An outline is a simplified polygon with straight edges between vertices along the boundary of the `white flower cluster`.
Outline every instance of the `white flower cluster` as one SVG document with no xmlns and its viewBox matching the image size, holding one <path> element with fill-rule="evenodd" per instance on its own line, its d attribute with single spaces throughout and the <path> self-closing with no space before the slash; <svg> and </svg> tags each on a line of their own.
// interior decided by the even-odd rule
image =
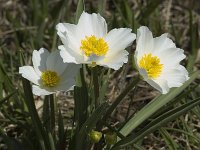
<svg viewBox="0 0 200 150">
<path fill-rule="evenodd" d="M 49 53 L 46 49 L 42 48 L 38 51 L 34 49 L 32 58 L 33 66 L 24 66 L 19 68 L 19 73 L 25 78 L 34 83 L 33 88 L 33 93 L 36 95 L 48 95 L 60 91 L 67 91 L 73 89 L 75 82 L 75 78 L 80 68 L 80 64 L 87 64 L 91 66 L 95 66 L 98 65 L 118 70 L 123 64 L 128 62 L 128 52 L 124 49 L 132 44 L 132 43 L 136 38 L 135 63 L 140 74 L 146 82 L 164 94 L 168 92 L 170 87 L 180 87 L 188 78 L 188 72 L 180 63 L 185 57 L 183 50 L 176 47 L 172 40 L 169 39 L 165 33 L 159 37 L 153 38 L 151 31 L 145 26 L 140 27 L 137 31 L 137 40 L 135 34 L 131 32 L 132 30 L 128 28 L 124 28 L 114 29 L 108 32 L 107 31 L 107 25 L 105 19 L 97 13 L 90 14 L 83 12 L 79 20 L 77 25 L 66 23 L 60 23 L 56 26 L 57 32 L 63 44 L 59 46 L 57 51 Z"/>
</svg>

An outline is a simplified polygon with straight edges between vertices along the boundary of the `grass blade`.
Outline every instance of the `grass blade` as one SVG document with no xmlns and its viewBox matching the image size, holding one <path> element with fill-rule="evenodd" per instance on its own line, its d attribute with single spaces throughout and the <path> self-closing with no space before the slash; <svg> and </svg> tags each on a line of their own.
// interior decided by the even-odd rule
<svg viewBox="0 0 200 150">
<path fill-rule="evenodd" d="M 79 0 L 78 3 L 76 11 L 75 23 L 78 23 L 79 18 L 82 13 L 85 9 L 84 2 L 84 0 Z"/>
<path fill-rule="evenodd" d="M 136 142 L 142 138 L 150 133 L 151 133 L 156 130 L 163 125 L 175 119 L 181 115 L 182 115 L 193 108 L 194 107 L 200 104 L 200 98 L 198 98 L 174 109 L 160 116 L 154 120 L 150 123 L 144 128 L 137 133 L 133 135 L 127 137 L 117 143 L 112 149 L 112 150 L 116 150 L 117 149 L 122 148 L 128 145 Z"/>
<path fill-rule="evenodd" d="M 138 112 L 135 116 L 128 121 L 121 130 L 120 132 L 125 136 L 126 136 L 134 129 L 144 121 L 147 119 L 158 110 L 163 106 L 169 102 L 182 92 L 195 78 L 199 75 L 200 71 L 196 71 L 198 72 L 193 73 L 188 81 L 185 82 L 182 86 L 178 88 L 174 88 L 170 90 L 170 92 L 164 95 L 161 95 L 155 98 Z"/>
<path fill-rule="evenodd" d="M 105 111 L 108 107 L 109 106 L 107 102 L 104 103 L 98 107 L 86 121 L 81 128 L 79 134 L 78 133 L 79 140 L 77 141 L 78 143 L 76 145 L 76 150 L 81 150 L 84 146 L 83 144 L 85 140 L 84 140 L 88 133 L 94 128 L 96 124 L 101 118 L 105 112 Z"/>
</svg>

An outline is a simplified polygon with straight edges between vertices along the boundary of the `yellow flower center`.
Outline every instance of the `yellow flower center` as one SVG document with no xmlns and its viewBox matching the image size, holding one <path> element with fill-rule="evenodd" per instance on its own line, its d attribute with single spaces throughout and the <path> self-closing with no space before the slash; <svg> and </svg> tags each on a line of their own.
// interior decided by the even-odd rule
<svg viewBox="0 0 200 150">
<path fill-rule="evenodd" d="M 89 55 L 94 54 L 98 56 L 101 56 L 106 54 L 108 50 L 108 45 L 103 38 L 97 38 L 93 35 L 89 37 L 87 36 L 86 35 L 85 39 L 81 40 L 81 44 L 80 49 L 83 50 L 86 56 L 91 56 Z"/>
<path fill-rule="evenodd" d="M 57 85 L 59 83 L 60 79 L 60 78 L 56 72 L 52 71 L 44 71 L 43 73 L 42 71 L 41 80 L 42 80 L 42 84 L 47 87 L 53 87 Z"/>
<path fill-rule="evenodd" d="M 161 73 L 163 68 L 163 64 L 160 63 L 160 59 L 156 56 L 152 56 L 151 52 L 150 54 L 148 54 L 142 55 L 144 56 L 140 59 L 139 63 L 139 67 L 146 70 L 146 71 L 148 75 L 148 77 L 152 78 L 156 79 L 155 78 L 159 77 Z"/>
</svg>

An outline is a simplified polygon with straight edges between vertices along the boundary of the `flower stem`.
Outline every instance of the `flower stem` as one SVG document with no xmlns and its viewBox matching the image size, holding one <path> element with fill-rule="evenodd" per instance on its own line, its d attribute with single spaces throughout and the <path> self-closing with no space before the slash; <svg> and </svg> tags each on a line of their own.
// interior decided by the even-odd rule
<svg viewBox="0 0 200 150">
<path fill-rule="evenodd" d="M 113 111 L 117 106 L 129 92 L 131 89 L 135 87 L 140 80 L 140 79 L 138 76 L 137 78 L 132 80 L 131 82 L 125 89 L 116 99 L 109 108 L 106 113 L 104 117 L 103 116 L 103 120 L 107 118 Z"/>
<path fill-rule="evenodd" d="M 50 114 L 51 118 L 51 132 L 54 137 L 55 133 L 55 107 L 54 100 L 54 96 L 52 93 L 50 96 L 49 94 L 50 106 L 50 112 L 51 116 Z"/>
<path fill-rule="evenodd" d="M 98 75 L 98 71 L 97 66 L 96 66 L 92 68 L 92 72 L 93 84 L 94 91 L 95 103 L 95 109 L 100 105 L 99 98 L 99 88 Z"/>
</svg>

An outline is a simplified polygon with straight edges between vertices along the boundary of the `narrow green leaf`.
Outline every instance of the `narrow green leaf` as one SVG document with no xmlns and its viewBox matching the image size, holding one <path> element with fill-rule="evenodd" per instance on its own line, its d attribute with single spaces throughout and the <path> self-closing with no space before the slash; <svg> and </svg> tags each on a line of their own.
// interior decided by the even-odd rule
<svg viewBox="0 0 200 150">
<path fill-rule="evenodd" d="M 52 93 L 51 95 L 47 95 L 49 96 L 50 104 L 50 113 L 51 127 L 51 133 L 55 140 L 55 104 L 53 103 L 55 103 L 54 99 L 54 95 Z"/>
<path fill-rule="evenodd" d="M 50 108 L 49 104 L 50 106 L 49 101 L 49 97 L 47 96 L 45 96 L 43 106 L 43 111 L 42 116 L 43 124 L 47 131 L 50 131 Z"/>
<path fill-rule="evenodd" d="M 16 90 L 4 98 L 0 100 L 0 106 L 6 101 L 8 100 L 19 91 L 17 90 Z"/>
<path fill-rule="evenodd" d="M 58 144 L 58 149 L 62 150 L 65 149 L 66 142 L 66 138 L 65 140 L 66 136 L 64 126 L 63 118 L 60 110 L 59 109 L 58 120 L 58 135 L 59 141 L 58 142 L 59 146 Z"/>
<path fill-rule="evenodd" d="M 146 7 L 145 8 L 141 8 L 142 12 L 140 14 L 137 19 L 140 23 L 143 23 L 145 19 L 149 17 L 155 10 L 158 6 L 162 4 L 163 1 L 164 3 L 164 0 L 148 0 L 148 3 Z"/>
<path fill-rule="evenodd" d="M 53 138 L 52 134 L 50 132 L 48 133 L 50 145 L 51 150 L 56 150 Z"/>
<path fill-rule="evenodd" d="M 101 87 L 100 90 L 99 95 L 99 99 L 100 103 L 105 102 L 105 100 L 104 100 L 108 85 L 108 81 L 110 73 L 110 69 L 109 68 L 108 72 L 105 77 L 101 78 L 102 80 L 101 81 L 103 82 Z"/>
<path fill-rule="evenodd" d="M 74 110 L 75 120 L 77 124 L 77 130 L 79 131 L 81 126 L 82 126 L 85 121 L 86 121 L 88 113 L 87 114 L 88 100 L 89 100 L 88 91 L 85 81 L 83 67 L 80 69 L 79 80 L 80 78 L 81 87 L 79 87 L 75 86 L 74 89 L 74 96 L 75 108 Z"/>
<path fill-rule="evenodd" d="M 22 80 L 25 96 L 25 101 L 28 107 L 32 121 L 33 125 L 34 125 L 37 136 L 38 137 L 42 148 L 44 148 L 44 146 L 49 149 L 50 148 L 49 145 L 50 147 L 49 141 L 46 134 L 38 115 L 35 105 L 32 92 L 31 88 L 30 83 L 29 81 L 23 78 Z"/>
<path fill-rule="evenodd" d="M 84 2 L 84 0 L 79 0 L 78 3 L 76 11 L 76 16 L 75 23 L 78 23 L 79 18 L 82 13 L 85 9 Z"/>
<path fill-rule="evenodd" d="M 191 50 L 189 54 L 188 59 L 187 69 L 189 72 L 190 74 L 193 70 L 193 69 L 197 56 L 199 45 L 199 39 L 200 41 L 198 31 L 199 31 L 198 28 L 198 23 L 193 23 L 193 15 L 191 9 L 189 13 L 190 15 L 190 48 Z"/>
<path fill-rule="evenodd" d="M 86 121 L 81 128 L 79 134 L 78 133 L 79 140 L 77 142 L 76 146 L 76 150 L 80 150 L 84 147 L 83 143 L 84 144 L 85 139 L 90 131 L 94 128 L 96 124 L 102 117 L 105 112 L 106 109 L 107 111 L 108 106 L 109 106 L 107 102 L 104 103 L 98 107 Z"/>
<path fill-rule="evenodd" d="M 170 150 L 177 150 L 179 148 L 177 144 L 172 138 L 168 132 L 163 128 L 162 127 L 159 131 L 163 138 L 166 144 Z"/>
<path fill-rule="evenodd" d="M 177 132 L 182 133 L 191 137 L 195 140 L 199 142 L 197 143 L 200 143 L 200 139 L 197 135 L 197 137 L 194 135 L 186 131 L 180 129 L 172 128 L 165 127 L 166 130 L 169 130 Z"/>
<path fill-rule="evenodd" d="M 158 110 L 173 99 L 178 95 L 195 79 L 199 75 L 200 71 L 196 71 L 198 72 L 193 73 L 188 81 L 185 82 L 181 87 L 177 88 L 172 88 L 169 93 L 165 94 L 166 95 L 161 95 L 155 98 L 144 107 L 129 120 L 120 131 L 124 136 L 126 136 L 134 129 L 144 121 L 147 119 Z"/>
<path fill-rule="evenodd" d="M 131 135 L 123 139 L 117 143 L 116 144 L 112 149 L 113 150 L 117 150 L 115 149 L 126 147 L 128 145 L 136 142 L 142 138 L 143 138 L 150 133 L 151 133 L 158 129 L 163 125 L 164 125 L 169 122 L 175 119 L 181 115 L 182 115 L 193 108 L 194 107 L 200 104 L 200 98 L 198 98 L 174 109 L 162 115 L 155 119 L 146 126 L 141 130 L 137 133 L 133 135 Z"/>
<path fill-rule="evenodd" d="M 98 13 L 102 15 L 103 15 L 104 11 L 105 11 L 105 7 L 106 3 L 107 0 L 99 0 L 98 3 Z"/>
<path fill-rule="evenodd" d="M 109 116 L 114 110 L 117 106 L 123 99 L 130 91 L 130 90 L 134 88 L 140 80 L 138 76 L 137 78 L 132 80 L 131 82 L 126 88 L 116 99 L 109 108 L 106 113 L 104 117 L 104 119 L 108 118 Z"/>
</svg>

